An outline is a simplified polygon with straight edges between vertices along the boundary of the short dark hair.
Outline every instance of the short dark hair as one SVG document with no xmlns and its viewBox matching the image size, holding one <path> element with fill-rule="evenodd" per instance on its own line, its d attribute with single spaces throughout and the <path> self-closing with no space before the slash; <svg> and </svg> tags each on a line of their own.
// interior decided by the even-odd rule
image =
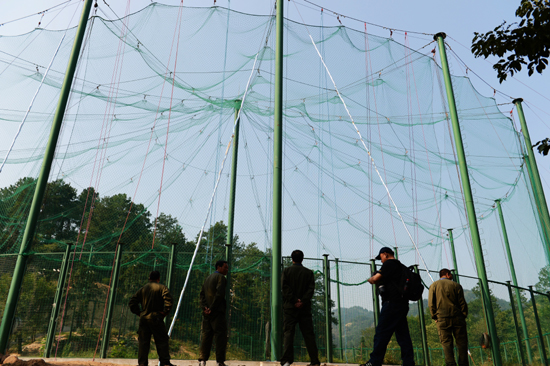
<svg viewBox="0 0 550 366">
<path fill-rule="evenodd" d="M 219 267 L 223 267 L 224 265 L 224 264 L 228 263 L 227 261 L 223 260 L 218 260 L 215 264 L 215 268 L 218 269 Z"/>
<path fill-rule="evenodd" d="M 302 262 L 304 258 L 304 253 L 300 250 L 294 250 L 291 254 L 292 261 L 296 263 L 302 263 Z"/>
<path fill-rule="evenodd" d="M 440 270 L 439 273 L 440 278 L 447 276 L 448 274 L 452 274 L 452 272 L 448 269 L 444 268 Z"/>
<path fill-rule="evenodd" d="M 151 281 L 155 281 L 160 279 L 160 272 L 155 270 L 153 271 L 151 271 L 149 275 L 149 280 Z"/>
</svg>

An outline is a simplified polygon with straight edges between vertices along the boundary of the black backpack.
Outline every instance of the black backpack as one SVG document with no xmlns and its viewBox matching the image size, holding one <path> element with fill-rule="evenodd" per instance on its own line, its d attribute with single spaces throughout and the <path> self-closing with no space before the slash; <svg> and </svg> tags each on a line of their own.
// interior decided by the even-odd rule
<svg viewBox="0 0 550 366">
<path fill-rule="evenodd" d="M 411 266 L 407 267 L 403 265 L 399 282 L 398 289 L 401 294 L 402 298 L 406 299 L 410 301 L 417 301 L 421 299 L 424 289 L 424 287 L 420 275 L 415 272 L 415 267 Z"/>
</svg>

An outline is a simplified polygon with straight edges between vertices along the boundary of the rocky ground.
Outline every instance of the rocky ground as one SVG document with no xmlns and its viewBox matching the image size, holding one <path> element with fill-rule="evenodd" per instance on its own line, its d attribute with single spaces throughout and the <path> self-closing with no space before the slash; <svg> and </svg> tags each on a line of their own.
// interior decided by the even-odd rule
<svg viewBox="0 0 550 366">
<path fill-rule="evenodd" d="M 54 361 L 46 362 L 42 359 L 36 359 L 24 360 L 20 359 L 15 355 L 0 355 L 0 364 L 8 366 L 123 366 L 125 365 L 117 364 L 100 362 L 86 361 L 81 362 L 79 361 Z M 134 364 L 129 364 L 129 366 Z"/>
</svg>

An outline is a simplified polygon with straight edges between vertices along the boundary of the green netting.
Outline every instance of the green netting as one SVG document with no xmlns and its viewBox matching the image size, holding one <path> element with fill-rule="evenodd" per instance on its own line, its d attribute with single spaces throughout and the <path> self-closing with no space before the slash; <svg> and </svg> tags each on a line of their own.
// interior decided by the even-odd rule
<svg viewBox="0 0 550 366">
<path fill-rule="evenodd" d="M 236 193 L 234 283 L 231 346 L 232 355 L 244 359 L 264 359 L 266 326 L 270 318 L 270 265 L 273 176 L 274 17 L 248 15 L 221 8 L 183 8 L 179 20 L 177 7 L 153 4 L 124 20 L 108 21 L 95 16 L 88 29 L 34 239 L 27 254 L 31 255 L 21 296 L 40 296 L 37 323 L 22 325 L 22 347 L 43 341 L 53 297 L 65 241 L 77 244 L 59 351 L 63 355 L 90 355 L 97 341 L 116 242 L 124 242 L 124 254 L 110 354 L 122 356 L 133 338 L 134 320 L 123 305 L 151 268 L 166 268 L 171 242 L 179 243 L 174 292 L 179 294 L 204 219 L 208 221 L 180 320 L 176 324 L 173 351 L 182 357 L 195 357 L 199 337 L 197 295 L 203 277 L 225 252 L 230 180 L 231 136 L 237 98 L 242 100 L 252 71 L 252 80 L 242 107 Z M 431 271 L 454 267 L 446 230 L 453 228 L 459 272 L 475 276 L 476 272 L 455 155 L 441 71 L 428 46 L 415 51 L 395 41 L 343 27 L 315 27 L 287 21 L 284 32 L 283 254 L 301 248 L 307 257 L 320 258 L 323 253 L 350 263 L 340 265 L 342 322 L 345 341 L 340 345 L 333 326 L 334 344 L 346 361 L 365 360 L 372 331 L 372 291 L 365 281 L 371 270 L 365 263 L 383 246 L 397 247 L 403 263 L 421 263 L 419 252 Z M 546 283 L 538 275 L 548 263 L 527 170 L 523 162 L 524 141 L 510 118 L 503 114 L 493 99 L 478 94 L 467 77 L 453 76 L 453 84 L 487 269 L 490 279 L 505 281 L 510 277 L 494 200 L 501 199 L 520 286 Z M 75 31 L 70 29 L 0 176 L 0 254 L 4 298 L 22 237 Z M 22 36 L 0 37 L 0 122 L 0 159 L 4 156 L 64 32 L 38 29 Z M 419 250 L 414 247 L 375 170 L 309 38 L 309 30 Z M 324 303 L 320 299 L 315 318 L 321 351 L 324 355 Z M 208 206 L 226 151 L 229 155 L 208 217 Z M 496 298 L 508 299 L 506 287 L 493 287 Z M 478 320 L 471 336 L 475 340 L 484 323 Z M 322 276 L 321 261 L 307 263 Z M 28 310 L 19 301 L 18 318 Z M 297 353 L 307 358 L 297 338 Z M 430 345 L 438 346 L 431 328 Z M 337 282 L 332 274 L 332 301 Z M 464 284 L 472 292 L 477 283 Z M 420 363 L 422 352 L 414 351 Z"/>
</svg>

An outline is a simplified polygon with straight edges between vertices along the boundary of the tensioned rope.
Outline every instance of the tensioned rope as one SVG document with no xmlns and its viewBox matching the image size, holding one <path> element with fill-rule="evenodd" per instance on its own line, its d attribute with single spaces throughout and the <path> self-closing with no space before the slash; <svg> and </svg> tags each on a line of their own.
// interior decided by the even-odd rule
<svg viewBox="0 0 550 366">
<path fill-rule="evenodd" d="M 378 176 L 387 193 L 389 199 L 393 205 L 413 245 L 418 253 L 421 260 L 430 278 L 433 283 L 434 280 L 430 273 L 426 263 L 416 243 L 407 227 L 401 214 L 392 196 L 390 191 L 382 177 L 378 169 L 369 149 L 366 145 L 364 140 L 343 98 L 340 93 L 338 88 L 319 50 L 309 30 L 302 17 L 302 22 L 306 29 L 309 37 L 328 75 L 334 86 L 335 90 L 345 109 L 359 137 L 362 144 L 365 149 Z M 298 14 L 302 16 L 297 8 Z M 295 5 L 297 4 L 293 1 Z"/>
<path fill-rule="evenodd" d="M 237 121 L 239 120 L 250 85 L 255 69 L 257 60 L 261 50 L 261 48 L 256 54 L 251 72 L 243 95 L 242 101 L 233 126 L 232 134 L 226 149 L 223 160 L 222 160 L 215 186 L 211 196 L 207 211 L 207 213 L 197 240 L 195 248 L 181 293 L 176 308 L 168 333 L 169 337 L 171 335 L 180 309 L 182 300 L 189 280 L 192 268 L 198 252 L 204 231 L 206 225 L 211 212 L 212 206 L 228 155 L 232 143 L 235 136 Z"/>
</svg>

